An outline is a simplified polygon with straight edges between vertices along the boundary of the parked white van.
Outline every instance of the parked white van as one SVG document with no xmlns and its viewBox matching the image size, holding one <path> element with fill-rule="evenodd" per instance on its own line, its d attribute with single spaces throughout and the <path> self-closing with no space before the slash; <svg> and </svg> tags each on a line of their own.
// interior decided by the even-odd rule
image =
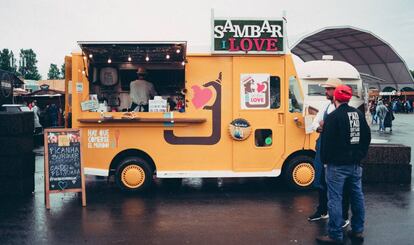
<svg viewBox="0 0 414 245">
<path fill-rule="evenodd" d="M 357 69 L 347 62 L 333 60 L 333 56 L 326 55 L 320 60 L 310 61 L 300 64 L 296 64 L 298 75 L 301 81 L 304 95 L 304 104 L 314 108 L 319 109 L 326 100 L 325 92 L 324 88 L 319 85 L 322 84 L 329 78 L 337 78 L 341 79 L 343 83 L 351 87 L 353 91 L 353 96 L 350 102 L 350 105 L 361 110 L 363 112 L 365 112 L 364 99 L 364 89 L 360 74 Z"/>
</svg>

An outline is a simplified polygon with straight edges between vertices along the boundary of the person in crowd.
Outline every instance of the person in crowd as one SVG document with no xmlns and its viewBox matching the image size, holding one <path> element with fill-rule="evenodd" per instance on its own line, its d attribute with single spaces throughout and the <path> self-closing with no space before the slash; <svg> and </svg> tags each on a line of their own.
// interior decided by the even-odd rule
<svg viewBox="0 0 414 245">
<path fill-rule="evenodd" d="M 51 127 L 55 127 L 58 126 L 58 113 L 59 111 L 57 106 L 55 106 L 57 105 L 53 103 L 48 107 L 47 112 L 49 116 L 50 124 Z"/>
<path fill-rule="evenodd" d="M 392 122 L 395 118 L 393 112 L 393 111 L 390 104 L 387 103 L 385 106 L 388 108 L 388 112 L 387 112 L 385 117 L 384 120 L 384 130 L 386 130 L 386 128 L 390 128 L 390 132 L 392 132 Z"/>
<path fill-rule="evenodd" d="M 370 104 L 369 110 L 371 114 L 371 119 L 372 117 L 371 123 L 372 125 L 378 123 L 376 113 L 376 105 L 375 101 L 371 101 Z"/>
<path fill-rule="evenodd" d="M 315 173 L 314 187 L 318 189 L 319 196 L 317 209 L 314 214 L 308 217 L 308 221 L 315 221 L 329 218 L 327 205 L 328 201 L 327 196 L 327 188 L 325 178 L 325 169 L 320 159 L 320 148 L 321 138 L 319 137 L 316 142 L 316 153 L 314 161 Z M 323 129 L 324 121 L 327 116 L 335 110 L 335 106 L 333 102 L 333 93 L 336 87 L 342 84 L 341 79 L 331 78 L 324 83 L 320 85 L 320 86 L 325 88 L 325 92 L 327 100 L 325 104 L 319 110 L 313 122 L 312 126 L 315 132 L 323 133 Z M 348 213 L 349 205 L 348 198 L 344 198 L 343 223 L 344 228 L 349 224 Z M 348 194 L 348 191 L 343 192 Z"/>
<path fill-rule="evenodd" d="M 407 100 L 404 102 L 405 112 L 407 113 L 411 112 L 411 102 L 410 104 L 409 100 Z"/>
<path fill-rule="evenodd" d="M 143 111 L 148 112 L 149 108 L 149 100 L 155 96 L 157 94 L 154 87 L 152 83 L 148 82 L 145 78 L 147 73 L 145 69 L 140 67 L 137 72 L 137 80 L 135 80 L 130 83 L 130 96 L 132 103 L 130 109 L 132 111 Z"/>
<path fill-rule="evenodd" d="M 397 103 L 397 109 L 398 113 L 404 112 L 403 111 L 403 105 L 401 100 L 398 100 Z"/>
<path fill-rule="evenodd" d="M 35 112 L 34 113 L 34 121 L 35 133 L 37 133 L 41 132 L 42 126 L 40 123 L 40 117 L 39 119 L 40 114 L 40 111 L 38 106 L 37 105 L 37 101 L 33 101 L 33 102 L 29 104 L 31 104 L 31 111 Z"/>
<path fill-rule="evenodd" d="M 411 108 L 411 112 L 413 112 L 414 110 L 414 99 L 411 104 L 412 104 Z"/>
<path fill-rule="evenodd" d="M 351 224 L 352 230 L 348 231 L 348 236 L 354 241 L 359 242 L 363 242 L 364 238 L 363 236 L 365 217 L 364 196 L 362 190 L 362 174 L 361 161 L 367 153 L 371 139 L 370 129 L 362 112 L 355 108 L 347 105 L 352 96 L 352 90 L 349 86 L 341 85 L 334 90 L 334 101 L 336 108 L 326 119 L 324 125 L 321 142 L 321 162 L 326 165 L 326 179 L 328 190 L 328 211 L 329 215 L 328 230 L 328 235 L 320 236 L 316 238 L 317 241 L 325 244 L 339 244 L 343 243 L 343 231 L 342 203 L 344 186 L 348 186 L 350 191 L 350 200 L 352 213 Z"/>
<path fill-rule="evenodd" d="M 398 109 L 397 104 L 397 100 L 393 100 L 392 103 L 392 109 L 394 113 L 397 113 Z"/>
<path fill-rule="evenodd" d="M 386 115 L 388 111 L 387 107 L 383 104 L 383 101 L 379 100 L 376 109 L 376 114 L 378 118 L 379 122 L 379 130 L 380 132 L 384 132 L 385 131 L 384 124 L 384 120 Z"/>
</svg>

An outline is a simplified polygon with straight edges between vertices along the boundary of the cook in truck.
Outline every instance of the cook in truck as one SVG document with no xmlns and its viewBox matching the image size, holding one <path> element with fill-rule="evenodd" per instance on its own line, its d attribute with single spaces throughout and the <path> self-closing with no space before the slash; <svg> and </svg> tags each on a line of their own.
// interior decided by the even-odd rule
<svg viewBox="0 0 414 245">
<path fill-rule="evenodd" d="M 148 109 L 149 100 L 155 96 L 157 94 L 152 83 L 151 83 L 144 79 L 147 73 L 145 69 L 141 67 L 137 70 L 137 75 L 138 79 L 131 82 L 130 85 L 130 96 L 132 103 L 130 109 L 134 111 L 143 111 L 148 112 L 149 107 Z"/>
</svg>

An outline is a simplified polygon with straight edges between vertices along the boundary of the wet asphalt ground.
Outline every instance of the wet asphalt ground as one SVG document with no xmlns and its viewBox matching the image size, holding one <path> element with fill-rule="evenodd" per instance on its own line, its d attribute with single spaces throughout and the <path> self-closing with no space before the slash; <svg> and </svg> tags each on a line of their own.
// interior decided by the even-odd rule
<svg viewBox="0 0 414 245">
<path fill-rule="evenodd" d="M 151 192 L 145 195 L 127 195 L 119 192 L 113 183 L 88 175 L 86 180 L 87 206 L 82 209 L 79 194 L 51 194 L 51 210 L 45 210 L 43 176 L 43 148 L 38 148 L 36 157 L 35 192 L 31 197 L 23 199 L 1 198 L 0 207 L 0 244 L 230 244 L 316 244 L 315 237 L 326 232 L 327 221 L 309 223 L 306 218 L 314 211 L 317 200 L 317 193 L 313 191 L 305 192 L 290 192 L 278 179 L 260 178 L 210 179 L 184 179 L 182 185 L 176 186 L 158 181 Z M 414 185 L 380 184 L 365 184 L 366 217 L 365 244 L 414 244 Z M 409 145 L 414 149 L 414 115 L 405 115 L 397 114 L 392 134 L 373 131 L 373 138 Z M 346 240 L 346 244 L 351 244 L 351 240 Z"/>
</svg>

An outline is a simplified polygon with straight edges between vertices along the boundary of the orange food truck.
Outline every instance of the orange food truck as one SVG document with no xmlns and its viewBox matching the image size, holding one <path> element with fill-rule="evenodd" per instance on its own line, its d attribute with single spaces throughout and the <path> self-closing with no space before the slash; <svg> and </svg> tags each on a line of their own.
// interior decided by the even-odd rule
<svg viewBox="0 0 414 245">
<path fill-rule="evenodd" d="M 187 42 L 79 42 L 82 51 L 66 57 L 67 80 L 68 87 L 66 112 L 71 113 L 69 123 L 71 127 L 81 129 L 81 142 L 85 174 L 101 176 L 113 176 L 120 189 L 127 191 L 143 191 L 150 186 L 154 178 L 213 178 L 236 177 L 276 177 L 282 175 L 288 186 L 298 189 L 308 189 L 314 180 L 313 156 L 316 134 L 306 134 L 304 129 L 303 96 L 292 58 L 286 46 L 284 20 L 235 20 L 222 18 L 213 20 L 212 43 L 212 52 L 208 54 L 187 54 Z M 143 88 L 151 92 L 146 94 L 137 90 L 136 81 L 143 81 Z M 148 103 L 136 102 L 136 96 L 148 95 Z"/>
</svg>

